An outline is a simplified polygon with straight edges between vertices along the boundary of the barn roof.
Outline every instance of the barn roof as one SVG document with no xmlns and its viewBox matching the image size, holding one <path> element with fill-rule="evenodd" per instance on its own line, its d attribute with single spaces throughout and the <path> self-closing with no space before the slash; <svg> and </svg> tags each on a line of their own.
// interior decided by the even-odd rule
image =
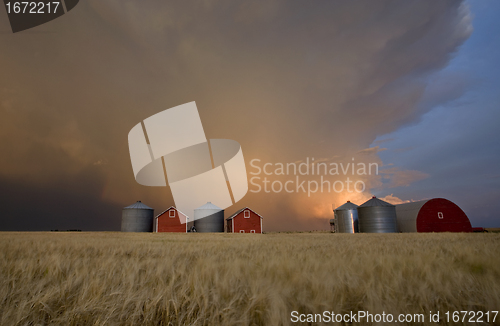
<svg viewBox="0 0 500 326">
<path fill-rule="evenodd" d="M 425 200 L 416 201 L 412 202 L 404 203 L 396 205 L 396 209 L 400 211 L 420 210 L 420 209 L 423 205 L 429 201 L 429 199 L 425 199 Z"/>
<path fill-rule="evenodd" d="M 154 210 L 154 209 L 144 204 L 140 201 L 137 201 L 137 202 L 131 205 L 124 208 L 125 209 L 139 209 Z"/>
<path fill-rule="evenodd" d="M 178 209 L 174 207 L 176 206 L 171 206 L 159 214 L 154 217 L 157 218 L 161 215 L 165 214 L 167 212 L 171 209 L 173 208 L 174 209 L 178 212 L 187 217 L 189 217 Z"/>
<path fill-rule="evenodd" d="M 369 207 L 380 206 L 391 207 L 396 206 L 381 200 L 373 196 L 372 199 L 371 199 L 359 206 L 360 207 Z"/>
<path fill-rule="evenodd" d="M 251 211 L 257 215 L 261 218 L 264 218 L 259 214 L 257 213 L 253 210 L 248 207 L 245 207 L 241 209 L 236 212 L 225 220 L 230 220 L 234 218 L 236 216 L 243 211 L 247 209 Z"/>
<path fill-rule="evenodd" d="M 188 216 L 178 209 L 176 207 L 172 206 L 170 207 L 162 212 L 163 213 L 158 214 L 155 218 L 157 218 L 162 215 L 168 211 L 173 208 L 174 209 L 178 212 L 182 214 L 187 217 L 188 217 Z"/>
<path fill-rule="evenodd" d="M 420 209 L 430 200 L 423 200 L 421 201 L 413 202 L 396 205 L 396 213 L 398 230 L 402 232 L 417 232 L 417 220 Z"/>
</svg>

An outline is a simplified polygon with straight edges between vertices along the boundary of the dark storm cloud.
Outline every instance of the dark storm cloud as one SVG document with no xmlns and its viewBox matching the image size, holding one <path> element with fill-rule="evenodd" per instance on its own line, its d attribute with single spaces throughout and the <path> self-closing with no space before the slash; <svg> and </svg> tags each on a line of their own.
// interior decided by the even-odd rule
<svg viewBox="0 0 500 326">
<path fill-rule="evenodd" d="M 458 54 L 445 69 L 433 77 L 427 88 L 420 105 L 434 108 L 419 119 L 388 135 L 380 136 L 389 140 L 382 143 L 388 150 L 380 154 L 383 161 L 398 166 L 404 166 L 408 169 L 417 169 L 428 174 L 429 178 L 413 184 L 409 187 L 391 189 L 405 200 L 418 199 L 423 195 L 429 197 L 444 197 L 453 200 L 467 213 L 473 226 L 494 227 L 499 226 L 499 210 L 500 180 L 497 176 L 500 163 L 500 153 L 497 149 L 500 136 L 498 125 L 500 119 L 498 86 L 500 82 L 500 69 L 497 63 L 500 50 L 500 41 L 491 31 L 500 29 L 497 14 L 500 9 L 500 3 L 493 1 L 468 1 L 475 16 L 474 33 L 461 48 Z"/>
<path fill-rule="evenodd" d="M 75 175 L 66 176 L 66 178 L 57 180 L 53 183 L 49 183 L 42 185 L 12 179 L 2 178 L 0 182 L 0 195 L 4 206 L 0 218 L 1 230 L 24 230 L 28 231 L 47 230 L 59 230 L 110 231 L 120 229 L 120 215 L 116 213 L 121 210 L 121 205 L 103 202 L 100 196 L 103 185 L 103 179 L 97 179 L 95 171 L 90 168 Z"/>
<path fill-rule="evenodd" d="M 198 106 L 207 137 L 234 139 L 241 143 L 247 163 L 253 158 L 277 162 L 291 162 L 310 157 L 346 157 L 368 147 L 377 135 L 393 131 L 429 109 L 419 105 L 429 76 L 443 67 L 471 31 L 468 11 L 461 1 L 397 1 L 245 2 L 223 1 L 175 2 L 153 1 L 96 1 L 83 2 L 70 13 L 36 29 L 46 34 L 26 32 L 0 35 L 0 108 L 2 116 L 0 134 L 0 174 L 5 185 L 16 186 L 16 195 L 2 200 L 2 206 L 24 203 L 25 210 L 9 218 L 8 229 L 24 227 L 16 222 L 21 218 L 34 219 L 32 212 L 37 212 L 37 221 L 65 220 L 77 207 L 90 205 L 95 213 L 102 208 L 102 228 L 109 228 L 121 212 L 110 213 L 110 207 L 124 206 L 140 199 L 159 210 L 173 204 L 169 189 L 143 187 L 134 182 L 127 147 L 127 133 L 136 123 L 161 110 L 195 100 Z M 289 228 L 318 228 L 332 202 L 342 200 L 331 195 L 308 199 L 296 195 L 250 194 L 228 212 L 245 205 L 253 207 L 267 217 L 266 226 L 278 230 L 285 220 Z M 32 197 L 62 194 L 71 205 L 55 206 L 39 199 L 35 208 Z M 8 31 L 8 26 L 2 11 L 0 28 Z M 95 229 L 94 219 L 81 227 Z M 40 223 L 37 228 L 52 228 L 52 223 Z M 60 180 L 74 180 L 63 186 Z M 312 213 L 302 213 L 308 206 Z M 376 153 L 369 159 L 379 160 Z M 368 180 L 379 185 L 380 180 Z"/>
</svg>

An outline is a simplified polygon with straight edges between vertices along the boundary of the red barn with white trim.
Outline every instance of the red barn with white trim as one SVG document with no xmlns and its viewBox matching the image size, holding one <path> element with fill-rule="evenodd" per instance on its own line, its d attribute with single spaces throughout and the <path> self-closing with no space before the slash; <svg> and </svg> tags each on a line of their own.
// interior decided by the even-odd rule
<svg viewBox="0 0 500 326">
<path fill-rule="evenodd" d="M 474 232 L 470 222 L 464 211 L 457 205 L 449 200 L 442 198 L 433 198 L 433 199 L 396 205 L 396 211 L 398 230 L 401 232 Z"/>
<path fill-rule="evenodd" d="M 172 206 L 157 216 L 155 218 L 154 224 L 155 228 L 155 232 L 177 232 L 183 233 L 187 232 L 187 223 L 181 223 L 181 219 L 183 221 L 187 221 L 187 215 L 186 215 L 174 207 Z"/>
<path fill-rule="evenodd" d="M 245 207 L 226 219 L 227 222 L 226 229 L 228 233 L 262 233 L 262 223 L 263 217 L 249 208 Z"/>
</svg>

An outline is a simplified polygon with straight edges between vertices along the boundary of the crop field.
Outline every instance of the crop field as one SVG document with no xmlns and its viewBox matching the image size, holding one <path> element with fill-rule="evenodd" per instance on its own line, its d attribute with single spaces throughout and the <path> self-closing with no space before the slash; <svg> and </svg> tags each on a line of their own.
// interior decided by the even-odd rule
<svg viewBox="0 0 500 326">
<path fill-rule="evenodd" d="M 299 233 L 243 234 L 133 234 L 99 232 L 91 233 L 35 232 L 2 232 L 0 236 L 0 325 L 292 325 L 292 311 L 298 314 L 321 314 L 325 311 L 347 314 L 364 310 L 372 314 L 425 314 L 425 321 L 393 323 L 415 325 L 462 324 L 447 321 L 444 313 L 456 311 L 500 311 L 500 233 L 464 234 L 361 234 Z M 441 313 L 437 323 L 429 321 L 429 311 Z M 359 320 L 354 325 L 377 324 L 368 320 Z M 318 320 L 309 324 L 334 324 Z M 498 315 L 496 321 L 482 324 L 500 324 Z"/>
</svg>

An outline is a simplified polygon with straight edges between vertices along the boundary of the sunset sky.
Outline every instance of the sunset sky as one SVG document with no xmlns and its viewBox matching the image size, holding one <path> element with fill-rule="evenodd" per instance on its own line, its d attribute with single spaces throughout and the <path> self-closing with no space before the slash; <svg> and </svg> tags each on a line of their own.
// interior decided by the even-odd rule
<svg viewBox="0 0 500 326">
<path fill-rule="evenodd" d="M 144 187 L 134 181 L 126 137 L 133 126 L 155 113 L 187 102 L 196 101 L 207 138 L 234 139 L 241 144 L 250 180 L 253 159 L 271 163 L 304 162 L 309 158 L 328 163 L 374 162 L 380 165 L 379 175 L 356 176 L 368 186 L 364 193 L 275 193 L 248 193 L 242 200 L 226 210 L 226 217 L 247 205 L 264 217 L 264 231 L 328 229 L 333 205 L 339 206 L 349 199 L 359 205 L 374 195 L 394 203 L 438 197 L 451 199 L 465 211 L 474 226 L 500 227 L 500 127 L 500 37 L 500 2 L 493 0 L 455 1 L 265 1 L 237 2 L 229 0 L 181 1 L 86 0 L 62 17 L 32 29 L 12 34 L 5 9 L 0 9 L 0 230 L 49 230 L 53 229 L 120 230 L 121 209 L 140 199 L 159 213 L 174 204 L 169 187 Z M 291 176 L 268 176 L 274 180 L 286 181 Z M 326 176 L 332 183 L 340 177 Z"/>
</svg>

